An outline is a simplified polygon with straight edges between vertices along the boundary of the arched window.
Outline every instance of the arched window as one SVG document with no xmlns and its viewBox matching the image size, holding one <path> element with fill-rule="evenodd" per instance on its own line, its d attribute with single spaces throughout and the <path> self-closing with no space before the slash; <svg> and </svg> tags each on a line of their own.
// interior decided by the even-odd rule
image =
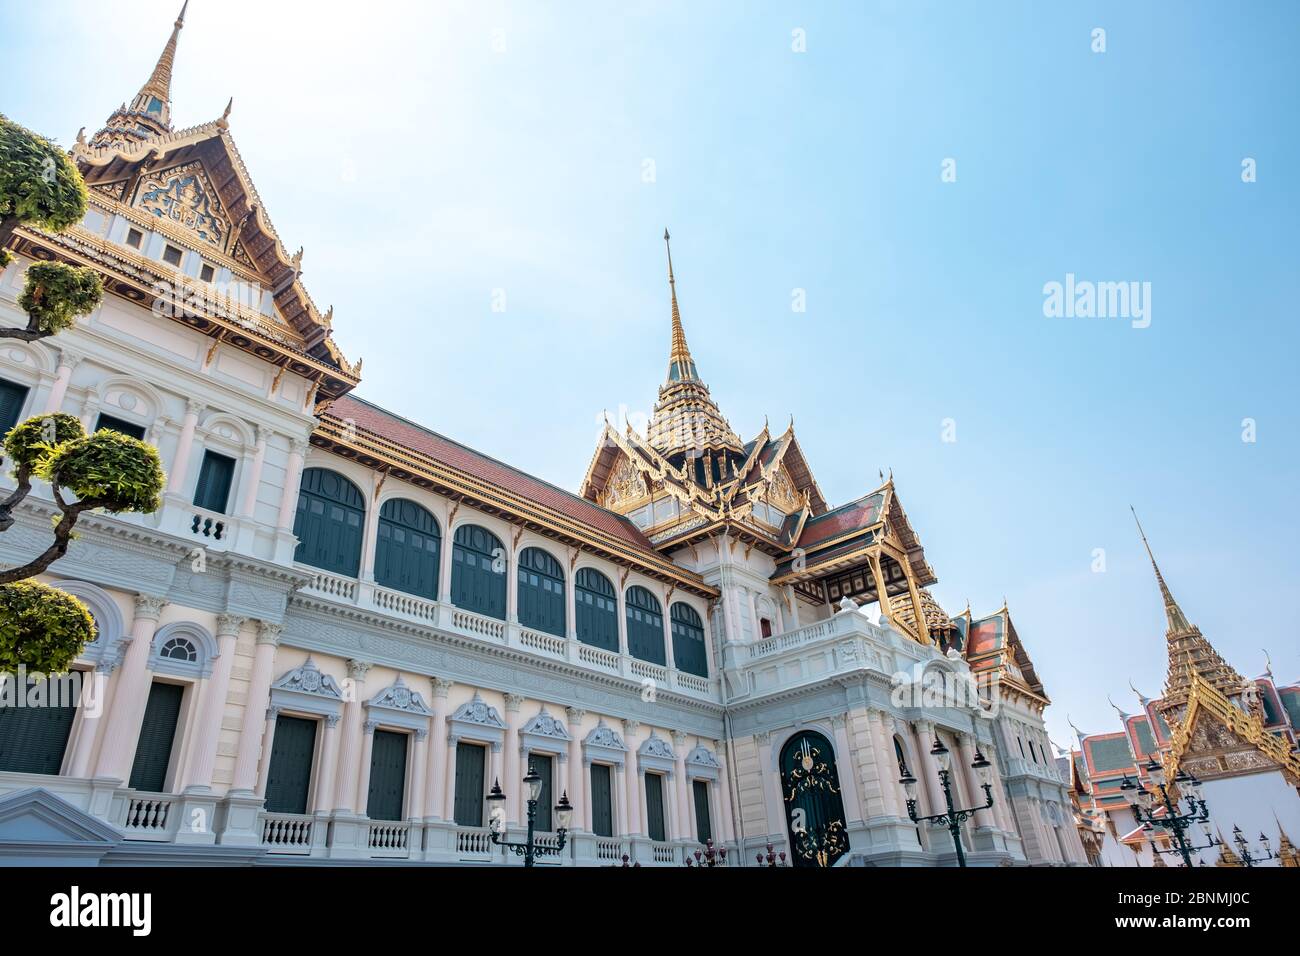
<svg viewBox="0 0 1300 956">
<path fill-rule="evenodd" d="M 704 629 L 702 620 L 694 609 L 684 602 L 677 602 L 672 605 L 670 613 L 675 665 L 678 670 L 703 677 L 708 676 Z"/>
<path fill-rule="evenodd" d="M 155 635 L 152 646 L 149 667 L 154 673 L 196 678 L 210 676 L 217 653 L 217 642 L 204 628 L 192 622 L 174 622 L 159 629 Z"/>
<path fill-rule="evenodd" d="M 475 525 L 461 525 L 454 535 L 452 582 L 452 602 L 456 607 L 504 620 L 506 609 L 506 553 L 499 539 L 487 530 Z"/>
<path fill-rule="evenodd" d="M 294 530 L 299 542 L 294 557 L 295 561 L 350 577 L 358 577 L 365 509 L 363 494 L 352 482 L 335 472 L 320 468 L 308 468 L 303 473 Z"/>
<path fill-rule="evenodd" d="M 581 568 L 575 577 L 576 630 L 578 641 L 610 651 L 619 651 L 619 640 L 617 626 L 617 595 L 613 584 L 602 574 L 592 568 Z"/>
<path fill-rule="evenodd" d="M 158 657 L 187 663 L 195 663 L 199 660 L 198 650 L 188 638 L 178 636 L 170 638 L 163 644 L 158 653 Z"/>
<path fill-rule="evenodd" d="M 565 585 L 563 568 L 555 558 L 542 549 L 532 547 L 523 549 L 518 560 L 518 616 L 520 625 L 560 636 L 565 636 Z"/>
<path fill-rule="evenodd" d="M 629 654 L 639 659 L 661 665 L 666 663 L 661 605 L 651 592 L 640 586 L 631 586 L 626 593 L 626 623 Z"/>
<path fill-rule="evenodd" d="M 375 557 L 374 575 L 377 585 L 436 600 L 439 574 L 440 544 L 440 530 L 435 518 L 428 510 L 409 500 L 394 498 L 385 502 L 380 510 Z"/>
</svg>

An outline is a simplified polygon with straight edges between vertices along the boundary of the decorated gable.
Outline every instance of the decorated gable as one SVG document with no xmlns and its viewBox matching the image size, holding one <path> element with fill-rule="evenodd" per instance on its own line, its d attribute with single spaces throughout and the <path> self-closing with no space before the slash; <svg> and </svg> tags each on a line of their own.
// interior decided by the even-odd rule
<svg viewBox="0 0 1300 956">
<path fill-rule="evenodd" d="M 186 229 L 202 242 L 225 253 L 231 229 L 228 214 L 202 163 L 196 160 L 142 176 L 137 187 L 133 205 L 146 213 Z"/>
</svg>

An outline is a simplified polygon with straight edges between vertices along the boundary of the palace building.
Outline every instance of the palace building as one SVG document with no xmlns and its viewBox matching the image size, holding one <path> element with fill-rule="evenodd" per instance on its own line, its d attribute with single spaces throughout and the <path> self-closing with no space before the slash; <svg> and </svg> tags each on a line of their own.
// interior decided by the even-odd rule
<svg viewBox="0 0 1300 956">
<path fill-rule="evenodd" d="M 1134 689 L 1141 711 L 1132 715 L 1115 706 L 1122 726 L 1114 732 L 1087 734 L 1075 728 L 1077 747 L 1061 759 L 1069 776 L 1077 826 L 1091 863 L 1109 866 L 1160 866 L 1181 864 L 1168 830 L 1143 824 L 1125 796 L 1127 781 L 1155 790 L 1149 766 L 1155 760 L 1169 781 L 1182 771 L 1200 780 L 1209 818 L 1187 832 L 1198 861 L 1208 865 L 1241 866 L 1234 833 L 1242 834 L 1262 865 L 1300 867 L 1300 857 L 1290 837 L 1300 835 L 1300 684 L 1279 685 L 1269 664 L 1258 678 L 1246 679 L 1221 657 L 1176 602 L 1142 533 L 1164 605 L 1168 667 L 1163 697 L 1153 700 Z"/>
<path fill-rule="evenodd" d="M 552 806 L 565 794 L 575 810 L 565 846 L 542 865 L 679 866 L 708 840 L 729 851 L 728 865 L 752 865 L 771 846 L 794 866 L 953 865 L 958 858 L 949 831 L 911 822 L 902 776 L 914 775 L 918 815 L 946 810 L 940 763 L 952 759 L 948 784 L 958 808 L 983 807 L 961 829 L 970 865 L 1087 865 L 1071 812 L 1070 781 L 1052 760 L 1042 717 L 1049 698 L 1005 607 L 985 618 L 946 614 L 927 589 L 937 578 L 891 476 L 858 499 L 832 507 L 824 498 L 792 425 L 742 439 L 719 409 L 687 344 L 669 249 L 669 364 L 646 435 L 607 425 L 575 494 L 355 396 L 362 372 L 332 341 L 333 310 L 319 309 L 302 283 L 304 253 L 283 243 L 231 137 L 229 104 L 216 121 L 174 129 L 169 95 L 184 10 L 146 84 L 89 139 L 80 134 L 71 152 L 91 190 L 85 220 L 61 235 L 20 227 L 8 245 L 17 260 L 0 275 L 0 323 L 26 325 L 16 301 L 28 263 L 53 259 L 93 266 L 105 277 L 105 302 L 72 330 L 32 343 L 0 343 L 0 430 L 38 413 L 72 412 L 90 429 L 116 428 L 156 445 L 168 470 L 163 507 L 153 515 L 83 515 L 71 550 L 41 578 L 83 599 L 99 629 L 75 665 L 89 692 L 40 707 L 0 707 L 0 862 L 60 860 L 85 864 L 518 864 L 491 840 L 487 794 L 500 781 L 506 834 L 518 840 L 527 822 L 522 779 L 531 768 L 542 778 L 536 823 L 544 846 L 559 846 Z M 0 538 L 0 561 L 15 565 L 46 546 L 53 503 L 39 487 Z"/>
</svg>

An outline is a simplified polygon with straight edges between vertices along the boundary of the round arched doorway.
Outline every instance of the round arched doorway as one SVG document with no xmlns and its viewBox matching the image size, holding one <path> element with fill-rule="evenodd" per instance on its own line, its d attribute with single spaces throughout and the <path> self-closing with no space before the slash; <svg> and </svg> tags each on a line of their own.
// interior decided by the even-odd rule
<svg viewBox="0 0 1300 956">
<path fill-rule="evenodd" d="M 833 747 L 825 736 L 813 730 L 803 730 L 791 737 L 782 749 L 780 763 L 782 790 L 793 864 L 798 867 L 830 867 L 849 850 L 849 841 Z"/>
</svg>

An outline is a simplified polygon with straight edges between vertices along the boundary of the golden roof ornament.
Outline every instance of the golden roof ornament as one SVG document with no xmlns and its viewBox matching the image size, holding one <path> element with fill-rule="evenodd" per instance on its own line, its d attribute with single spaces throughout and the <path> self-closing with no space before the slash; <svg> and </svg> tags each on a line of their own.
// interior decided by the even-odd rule
<svg viewBox="0 0 1300 956">
<path fill-rule="evenodd" d="M 220 128 L 224 130 L 229 128 L 229 119 L 233 106 L 233 95 L 229 100 L 220 118 L 216 121 L 216 125 Z"/>
<path fill-rule="evenodd" d="M 189 0 L 185 0 L 162 52 L 149 77 L 128 106 L 124 102 L 92 140 L 91 146 L 101 146 L 123 141 L 141 142 L 171 131 L 170 104 L 170 88 L 179 34 L 183 26 Z"/>
</svg>

